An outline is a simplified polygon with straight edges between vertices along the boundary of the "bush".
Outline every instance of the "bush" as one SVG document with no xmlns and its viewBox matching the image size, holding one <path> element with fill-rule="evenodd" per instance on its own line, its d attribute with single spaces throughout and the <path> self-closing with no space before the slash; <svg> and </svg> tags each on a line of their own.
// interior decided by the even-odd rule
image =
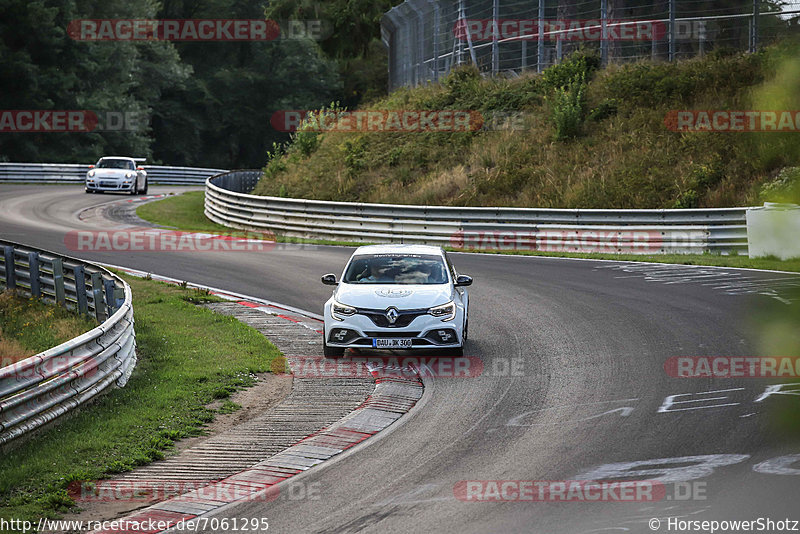
<svg viewBox="0 0 800 534">
<path fill-rule="evenodd" d="M 556 129 L 556 140 L 560 141 L 577 137 L 583 122 L 585 101 L 586 84 L 584 80 L 584 75 L 580 74 L 565 87 L 556 88 L 553 98 L 552 112 L 552 116 Z"/>
<path fill-rule="evenodd" d="M 672 63 L 641 62 L 609 69 L 601 79 L 602 85 L 601 94 L 609 99 L 625 94 L 624 104 L 628 107 L 645 107 L 656 108 L 673 105 L 687 105 L 700 99 L 705 95 L 709 95 L 719 102 L 725 98 L 736 95 L 740 89 L 760 83 L 764 78 L 763 57 L 759 54 L 742 54 L 733 56 L 716 55 Z"/>
<path fill-rule="evenodd" d="M 800 202 L 800 167 L 788 167 L 783 169 L 774 180 L 764 183 L 761 187 L 759 194 L 759 199 L 764 202 L 778 202 L 795 203 Z"/>
<path fill-rule="evenodd" d="M 332 115 L 335 120 L 337 115 L 346 109 L 340 107 L 339 102 L 332 102 L 328 108 L 322 107 L 321 109 L 310 111 L 299 126 L 296 131 L 291 137 L 292 149 L 300 152 L 304 157 L 308 157 L 315 151 L 319 144 L 319 137 L 322 131 L 323 119 Z"/>
<path fill-rule="evenodd" d="M 554 65 L 546 69 L 542 72 L 541 79 L 542 83 L 546 88 L 553 89 L 561 89 L 566 88 L 579 78 L 586 82 L 590 81 L 595 73 L 601 66 L 601 62 L 600 57 L 596 53 L 583 50 L 578 50 L 569 56 L 559 64 Z"/>
<path fill-rule="evenodd" d="M 598 122 L 616 114 L 618 110 L 619 102 L 617 99 L 604 99 L 598 106 L 590 111 L 587 118 L 592 121 Z"/>
</svg>

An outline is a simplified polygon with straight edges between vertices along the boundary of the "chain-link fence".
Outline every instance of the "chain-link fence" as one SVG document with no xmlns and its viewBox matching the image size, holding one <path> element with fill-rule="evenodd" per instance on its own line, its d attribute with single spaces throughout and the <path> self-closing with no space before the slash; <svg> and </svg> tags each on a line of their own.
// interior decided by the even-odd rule
<svg viewBox="0 0 800 534">
<path fill-rule="evenodd" d="M 800 30 L 800 0 L 577 0 L 407 0 L 385 14 L 382 20 L 382 38 L 389 51 L 389 89 L 437 81 L 458 65 L 472 63 L 487 74 L 514 76 L 527 69 L 541 70 L 555 63 L 579 47 L 597 49 L 604 63 L 645 59 L 672 60 L 706 54 L 714 50 L 726 49 L 755 51 L 759 47 Z"/>
</svg>

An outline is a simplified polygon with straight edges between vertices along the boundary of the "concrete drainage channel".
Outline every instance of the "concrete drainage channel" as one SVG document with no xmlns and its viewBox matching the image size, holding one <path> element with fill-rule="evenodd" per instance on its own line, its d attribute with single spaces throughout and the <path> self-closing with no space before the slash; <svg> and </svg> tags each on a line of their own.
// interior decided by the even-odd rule
<svg viewBox="0 0 800 534">
<path fill-rule="evenodd" d="M 259 299 L 212 289 L 211 293 L 228 301 L 205 305 L 217 312 L 230 315 L 260 331 L 282 351 L 295 375 L 290 394 L 277 406 L 258 417 L 183 451 L 179 455 L 145 466 L 106 483 L 113 488 L 146 488 L 153 485 L 173 488 L 173 497 L 118 519 L 145 527 L 136 531 L 161 532 L 181 521 L 193 519 L 238 501 L 257 499 L 267 501 L 276 498 L 283 482 L 359 444 L 397 421 L 421 399 L 424 389 L 419 373 L 350 361 L 346 359 L 334 362 L 334 372 L 329 372 L 332 362 L 321 355 L 320 330 L 322 325 L 319 316 Z M 144 276 L 144 272 L 113 267 L 133 275 Z M 176 283 L 175 279 L 152 275 L 153 279 Z M 184 487 L 186 492 L 174 491 Z"/>
</svg>

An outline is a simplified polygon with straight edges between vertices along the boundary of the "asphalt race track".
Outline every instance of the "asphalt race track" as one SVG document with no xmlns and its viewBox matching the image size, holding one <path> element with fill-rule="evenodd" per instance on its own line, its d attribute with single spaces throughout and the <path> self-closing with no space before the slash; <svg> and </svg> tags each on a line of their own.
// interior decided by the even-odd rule
<svg viewBox="0 0 800 534">
<path fill-rule="evenodd" d="M 216 515 L 233 518 L 266 517 L 273 532 L 533 532 L 538 533 L 653 532 L 651 518 L 662 521 L 657 531 L 669 532 L 668 520 L 800 520 L 800 442 L 782 434 L 771 414 L 778 402 L 777 395 L 762 397 L 769 382 L 762 379 L 693 379 L 668 377 L 663 364 L 671 356 L 762 356 L 751 317 L 756 310 L 785 305 L 779 289 L 800 284 L 800 276 L 724 269 L 648 266 L 593 261 L 458 253 L 453 259 L 459 271 L 476 278 L 471 291 L 470 340 L 465 354 L 482 359 L 484 371 L 479 377 L 427 378 L 425 398 L 398 425 L 331 461 L 292 480 L 319 487 L 318 495 L 230 505 Z M 65 232 L 88 227 L 76 217 L 83 208 L 122 198 L 112 195 L 86 195 L 80 186 L 0 185 L 0 237 L 38 247 L 160 274 L 264 298 L 319 313 L 331 289 L 319 283 L 320 274 L 340 272 L 351 248 L 322 246 L 277 247 L 270 251 L 214 253 L 190 252 L 76 252 L 66 249 Z M 453 495 L 459 481 L 619 479 L 629 470 L 639 470 L 638 478 L 664 481 L 665 497 L 657 502 L 464 502 Z M 151 187 L 151 193 L 182 190 L 176 187 Z M 780 396 L 782 401 L 796 401 L 800 411 L 800 397 Z"/>
</svg>

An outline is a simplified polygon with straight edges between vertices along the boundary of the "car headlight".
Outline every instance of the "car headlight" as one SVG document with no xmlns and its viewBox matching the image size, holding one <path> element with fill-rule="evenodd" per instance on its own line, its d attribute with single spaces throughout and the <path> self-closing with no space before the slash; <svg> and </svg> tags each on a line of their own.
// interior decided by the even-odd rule
<svg viewBox="0 0 800 534">
<path fill-rule="evenodd" d="M 331 305 L 331 314 L 334 319 L 340 320 L 344 320 L 344 317 L 352 316 L 357 312 L 356 308 L 342 304 L 334 300 Z"/>
<path fill-rule="evenodd" d="M 94 170 L 90 170 L 89 172 L 88 170 L 87 176 L 90 177 L 90 178 L 95 176 L 95 172 Z"/>
<path fill-rule="evenodd" d="M 125 177 L 128 178 L 133 178 L 135 176 L 134 173 L 129 172 L 127 173 L 126 173 Z"/>
<path fill-rule="evenodd" d="M 443 321 L 449 321 L 454 319 L 456 315 L 456 305 L 454 301 L 452 301 L 445 304 L 428 309 L 428 314 L 441 319 Z"/>
</svg>

